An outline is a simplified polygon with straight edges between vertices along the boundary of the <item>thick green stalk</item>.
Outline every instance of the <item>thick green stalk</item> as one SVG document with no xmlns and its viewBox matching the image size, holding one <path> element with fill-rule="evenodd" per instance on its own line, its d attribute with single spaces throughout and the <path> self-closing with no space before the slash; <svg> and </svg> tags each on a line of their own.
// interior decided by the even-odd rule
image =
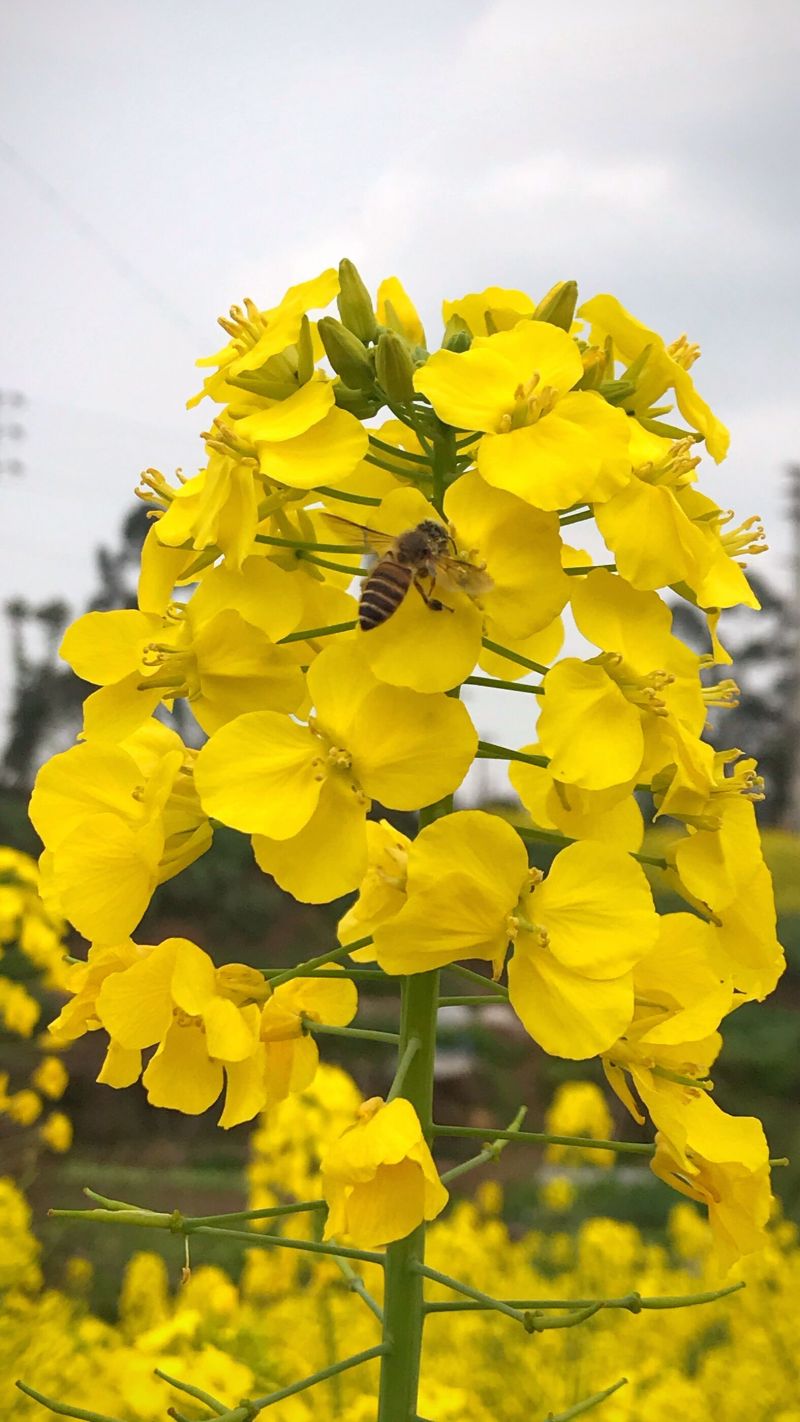
<svg viewBox="0 0 800 1422">
<path fill-rule="evenodd" d="M 424 1317 L 422 1268 L 424 1260 L 426 1226 L 424 1222 L 406 1238 L 388 1246 L 386 1252 L 384 1306 L 384 1341 L 389 1351 L 382 1357 L 378 1422 L 412 1422 L 416 1418 Z M 414 1106 L 429 1145 L 432 1141 L 432 1108 L 438 998 L 438 971 L 403 978 L 399 1055 L 401 1061 L 415 1036 L 420 1042 L 405 1073 L 400 1094 Z M 420 813 L 420 828 L 449 811 L 451 801 L 447 800 Z"/>
</svg>

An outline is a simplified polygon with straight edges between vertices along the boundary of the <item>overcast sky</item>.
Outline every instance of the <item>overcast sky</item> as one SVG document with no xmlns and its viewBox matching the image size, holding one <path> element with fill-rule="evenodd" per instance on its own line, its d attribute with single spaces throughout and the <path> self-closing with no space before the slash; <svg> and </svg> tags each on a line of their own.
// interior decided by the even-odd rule
<svg viewBox="0 0 800 1422">
<path fill-rule="evenodd" d="M 5 218 L 0 235 L 0 387 L 26 393 L 26 442 L 0 453 L 25 457 L 24 478 L 0 477 L 3 538 L 0 595 L 43 599 L 66 593 L 78 606 L 93 584 L 92 548 L 114 538 L 142 466 L 199 468 L 199 433 L 210 413 L 182 408 L 198 384 L 192 361 L 221 344 L 214 318 L 245 294 L 269 306 L 288 284 L 350 255 L 372 283 L 395 272 L 413 293 L 435 333 L 440 299 L 495 283 L 541 293 L 560 277 L 577 277 L 583 297 L 608 289 L 669 339 L 685 331 L 705 352 L 694 373 L 703 392 L 732 429 L 732 454 L 719 471 L 710 465 L 704 485 L 721 503 L 765 516 L 772 548 L 760 567 L 782 581 L 789 567 L 783 467 L 800 456 L 797 386 L 799 5 L 793 0 L 577 0 L 556 6 L 531 0 L 407 0 L 402 4 L 192 0 L 2 0 L 3 45 L 0 60 L 0 162 Z"/>
</svg>

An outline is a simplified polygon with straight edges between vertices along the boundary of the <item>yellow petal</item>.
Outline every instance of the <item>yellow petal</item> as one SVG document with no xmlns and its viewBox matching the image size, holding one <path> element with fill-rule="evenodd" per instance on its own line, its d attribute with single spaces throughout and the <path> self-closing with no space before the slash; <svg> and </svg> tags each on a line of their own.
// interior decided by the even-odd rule
<svg viewBox="0 0 800 1422">
<path fill-rule="evenodd" d="M 297 834 L 308 821 L 318 803 L 322 781 L 313 761 L 320 753 L 319 744 L 308 730 L 275 712 L 254 712 L 241 716 L 221 727 L 200 751 L 195 766 L 195 783 L 205 812 L 238 830 L 285 839 Z"/>
<path fill-rule="evenodd" d="M 490 314 L 493 326 L 497 330 L 511 329 L 523 317 L 533 315 L 534 303 L 528 295 L 518 290 L 492 286 L 479 293 L 471 293 L 452 301 L 445 300 L 442 305 L 442 315 L 445 326 L 453 316 L 459 316 L 468 326 L 473 335 L 480 336 L 488 335 L 486 316 Z"/>
<path fill-rule="evenodd" d="M 174 961 L 170 985 L 173 1002 L 186 1013 L 192 1016 L 202 1016 L 216 997 L 216 970 L 212 959 L 206 952 L 189 940 L 182 938 L 171 938 L 161 945 L 163 951 L 168 943 L 174 954 Z"/>
<path fill-rule="evenodd" d="M 433 803 L 458 788 L 477 750 L 477 733 L 466 709 L 459 700 L 439 694 L 425 695 L 408 689 L 377 685 L 365 697 L 353 722 L 348 748 L 353 757 L 353 776 L 367 795 L 394 809 L 413 809 Z"/>
<path fill-rule="evenodd" d="M 131 1050 L 145 1048 L 162 1040 L 174 1018 L 171 982 L 178 940 L 166 940 L 150 950 L 145 957 L 124 971 L 110 974 L 103 982 L 97 1000 L 97 1013 L 109 1036 L 123 1047 Z"/>
<path fill-rule="evenodd" d="M 225 1068 L 226 1082 L 225 1106 L 218 1123 L 223 1130 L 251 1120 L 263 1109 L 266 1102 L 266 1093 L 264 1083 L 265 1055 L 263 1047 L 257 1047 L 253 1056 L 238 1062 L 226 1062 Z"/>
<path fill-rule="evenodd" d="M 204 1035 L 197 1026 L 174 1026 L 169 1029 L 164 1040 L 143 1074 L 143 1084 L 146 1088 L 148 1102 L 153 1106 L 176 1110 L 192 1115 L 200 1115 L 215 1102 L 223 1087 L 223 1067 L 209 1059 Z"/>
<path fill-rule="evenodd" d="M 616 978 L 629 969 L 655 945 L 659 928 L 650 888 L 643 870 L 624 850 L 587 842 L 568 846 L 557 855 L 545 881 L 534 889 L 529 914 L 549 935 L 549 953 L 566 966 L 591 978 Z"/>
<path fill-rule="evenodd" d="M 299 580 L 280 568 L 266 557 L 253 556 L 245 559 L 239 571 L 227 564 L 218 565 L 205 574 L 189 603 L 190 615 L 194 624 L 198 626 L 220 612 L 234 608 L 246 622 L 259 629 L 275 643 L 301 625 L 302 598 Z"/>
<path fill-rule="evenodd" d="M 60 647 L 60 654 L 71 666 L 77 675 L 85 680 L 104 686 L 111 684 L 138 670 L 144 644 L 153 639 L 162 624 L 160 618 L 151 617 L 135 610 L 124 609 L 105 612 L 90 612 L 79 618 L 67 629 Z"/>
<path fill-rule="evenodd" d="M 57 848 L 53 864 L 54 885 L 65 915 L 86 938 L 101 943 L 114 943 L 125 937 L 136 927 L 149 903 L 157 881 L 157 868 L 164 842 L 163 831 L 155 824 L 135 831 L 114 815 L 97 815 L 82 821 Z"/>
<path fill-rule="evenodd" d="M 353 1186 L 349 1193 L 346 1206 L 348 1236 L 357 1247 L 374 1248 L 404 1238 L 425 1219 L 425 1184 L 423 1174 L 418 1164 L 407 1159 L 396 1164 L 380 1166 L 373 1180 L 368 1183 Z"/>
<path fill-rule="evenodd" d="M 347 411 L 335 407 L 304 433 L 278 443 L 259 443 L 260 471 L 273 479 L 298 489 L 310 489 L 320 485 L 337 485 L 352 474 L 368 450 L 368 434 L 358 419 Z"/>
<path fill-rule="evenodd" d="M 682 581 L 694 588 L 702 579 L 711 562 L 711 551 L 701 533 L 684 513 L 670 488 L 651 485 L 635 477 L 630 483 L 606 502 L 598 504 L 595 511 L 596 522 L 606 544 L 614 554 L 619 574 L 636 589 L 657 589 Z"/>
<path fill-rule="evenodd" d="M 626 484 L 631 476 L 627 447 L 629 435 L 627 419 L 621 410 L 613 408 L 594 392 L 576 392 L 562 398 L 551 413 L 543 416 L 534 424 L 505 433 L 488 435 L 482 440 L 477 457 L 478 470 L 487 482 L 515 494 L 539 509 L 554 510 L 580 502 L 602 502 Z"/>
<path fill-rule="evenodd" d="M 326 903 L 356 888 L 367 868 L 366 822 L 367 804 L 359 801 L 345 778 L 333 774 L 325 781 L 316 806 L 306 824 L 296 835 L 278 840 L 259 834 L 253 835 L 253 850 L 260 868 L 273 876 L 278 884 L 301 902 Z"/>
<path fill-rule="evenodd" d="M 377 318 L 379 323 L 389 327 L 393 327 L 387 308 L 387 302 L 391 304 L 392 309 L 401 327 L 401 332 L 411 343 L 425 347 L 425 336 L 423 327 L 416 309 L 398 278 L 391 276 L 383 280 L 378 287 L 377 298 Z"/>
<path fill-rule="evenodd" d="M 550 670 L 544 680 L 545 693 L 537 727 L 541 749 L 550 759 L 550 771 L 554 778 L 594 791 L 635 780 L 643 759 L 644 743 L 639 713 L 601 667 L 567 658 Z"/>
<path fill-rule="evenodd" d="M 474 346 L 462 354 L 440 349 L 414 375 L 414 388 L 428 398 L 440 419 L 454 426 L 469 430 L 497 431 L 503 418 L 514 407 L 514 391 L 520 379 L 519 372 L 511 362 L 487 348 L 478 348 Z"/>
<path fill-rule="evenodd" d="M 267 409 L 260 410 L 236 422 L 234 431 L 245 440 L 257 445 L 262 441 L 277 443 L 292 439 L 303 434 L 325 417 L 334 404 L 333 385 L 326 381 L 311 380 L 286 399 L 275 403 Z"/>
<path fill-rule="evenodd" d="M 244 1014 L 230 999 L 215 997 L 204 1010 L 203 1019 L 209 1056 L 226 1064 L 241 1062 L 253 1057 L 257 1044 L 257 1016 L 251 1029 Z"/>
<path fill-rule="evenodd" d="M 111 686 L 104 686 L 86 698 L 83 704 L 83 728 L 86 738 L 94 742 L 104 742 L 115 745 L 131 736 L 144 721 L 149 719 L 161 702 L 163 691 L 161 687 L 141 691 L 142 677 L 141 672 L 136 671 Z"/>
<path fill-rule="evenodd" d="M 590 980 L 564 966 L 545 952 L 521 952 L 518 948 L 508 966 L 509 993 L 512 1006 L 531 1037 L 550 1054 L 571 1059 L 584 1059 L 597 1055 L 613 1044 L 629 1025 L 633 1015 L 633 993 L 631 975 L 599 981 Z"/>
<path fill-rule="evenodd" d="M 109 1044 L 97 1081 L 117 1089 L 128 1087 L 137 1081 L 141 1073 L 142 1067 L 141 1050 L 125 1048 L 113 1040 Z"/>
</svg>

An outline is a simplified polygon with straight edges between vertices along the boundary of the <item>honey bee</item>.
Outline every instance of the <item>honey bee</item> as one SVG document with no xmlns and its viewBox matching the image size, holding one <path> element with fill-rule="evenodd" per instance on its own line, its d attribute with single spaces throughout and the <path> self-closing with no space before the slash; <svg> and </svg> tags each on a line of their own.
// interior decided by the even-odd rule
<svg viewBox="0 0 800 1422">
<path fill-rule="evenodd" d="M 443 573 L 468 592 L 476 592 L 492 584 L 483 569 L 460 557 L 452 534 L 438 521 L 428 519 L 396 536 L 373 530 L 345 519 L 328 515 L 330 522 L 360 531 L 369 550 L 379 555 L 377 563 L 362 584 L 359 606 L 359 627 L 366 632 L 386 622 L 400 607 L 413 585 L 431 612 L 454 611 L 450 606 L 433 595 L 438 575 Z"/>
</svg>

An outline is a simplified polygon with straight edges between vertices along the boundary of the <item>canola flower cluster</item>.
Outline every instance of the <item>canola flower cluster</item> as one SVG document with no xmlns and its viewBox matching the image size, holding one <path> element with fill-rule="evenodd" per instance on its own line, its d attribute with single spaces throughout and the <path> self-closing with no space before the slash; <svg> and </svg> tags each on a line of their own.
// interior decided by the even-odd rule
<svg viewBox="0 0 800 1422">
<path fill-rule="evenodd" d="M 187 1378 L 232 1405 L 243 1394 L 288 1384 L 307 1367 L 325 1368 L 342 1348 L 366 1349 L 379 1335 L 378 1322 L 349 1295 L 347 1280 L 333 1262 L 283 1250 L 249 1249 L 239 1279 L 202 1261 L 201 1240 L 192 1241 L 192 1276 L 176 1288 L 181 1256 L 176 1241 L 173 1264 L 151 1251 L 135 1253 L 124 1274 L 115 1322 L 102 1321 L 86 1306 L 92 1267 L 81 1255 L 67 1260 L 62 1287 L 42 1289 L 27 1206 L 6 1181 L 0 1184 L 0 1221 L 15 1267 L 0 1275 L 5 1319 L 0 1346 L 0 1401 L 19 1422 L 39 1422 L 40 1406 L 11 1389 L 20 1370 L 54 1396 L 85 1398 L 85 1406 L 135 1422 L 158 1422 L 170 1405 L 194 1422 L 208 1413 L 195 1401 L 153 1372 Z M 672 1422 L 677 1407 L 689 1422 L 798 1422 L 793 1301 L 800 1283 L 800 1248 L 795 1227 L 778 1219 L 769 1232 L 766 1248 L 735 1269 L 748 1286 L 717 1305 L 687 1310 L 601 1310 L 583 1329 L 545 1332 L 534 1341 L 501 1318 L 488 1328 L 484 1311 L 433 1312 L 427 1321 L 420 1413 L 449 1422 L 517 1422 L 566 1408 L 619 1373 L 630 1382 L 604 1404 L 609 1422 Z M 455 1265 L 466 1279 L 518 1297 L 590 1298 L 600 1293 L 677 1297 L 713 1287 L 711 1232 L 695 1205 L 685 1201 L 672 1208 L 665 1243 L 650 1243 L 630 1224 L 597 1217 L 572 1230 L 565 1215 L 550 1215 L 551 1228 L 509 1232 L 503 1221 L 501 1186 L 487 1178 L 472 1202 L 462 1198 L 428 1233 L 429 1259 L 440 1270 Z M 285 1100 L 258 1123 L 249 1171 L 252 1205 L 314 1190 L 321 1151 L 360 1101 L 356 1085 L 338 1068 L 322 1065 L 312 1087 Z M 362 1373 L 343 1373 L 315 1390 L 274 1405 L 274 1422 L 311 1422 L 323 1415 L 372 1422 L 374 1411 Z M 602 1120 L 602 1107 L 588 1082 L 563 1090 L 552 1122 Z M 364 1274 L 377 1299 L 381 1299 L 382 1270 L 368 1265 Z"/>
<path fill-rule="evenodd" d="M 328 1207 L 324 1236 L 362 1254 L 387 1245 L 387 1320 L 381 1355 L 381 1421 L 415 1415 L 425 1230 L 448 1200 L 431 1147 L 457 1130 L 434 1122 L 431 1109 L 439 971 L 484 961 L 534 1043 L 555 1057 L 601 1060 L 610 1084 L 634 1119 L 655 1129 L 654 1173 L 707 1209 L 721 1269 L 762 1245 L 771 1202 L 768 1146 L 759 1121 L 727 1114 L 710 1095 L 722 1021 L 742 1003 L 767 996 L 783 971 L 771 889 L 753 808 L 763 789 L 754 761 L 703 740 L 710 709 L 736 704 L 717 621 L 724 607 L 757 606 L 741 558 L 765 546 L 756 518 L 730 529 L 732 515 L 697 488 L 700 446 L 721 462 L 729 436 L 697 391 L 690 370 L 700 352 L 683 337 L 668 344 L 605 294 L 578 305 L 575 282 L 561 282 L 541 299 L 495 287 L 444 303 L 442 346 L 430 351 L 418 313 L 396 277 L 382 282 L 375 301 L 347 261 L 289 290 L 274 308 L 233 307 L 199 395 L 216 405 L 201 472 L 174 484 L 150 469 L 140 487 L 154 517 L 143 549 L 138 609 L 87 614 L 66 631 L 61 654 L 96 690 L 85 702 L 82 740 L 41 769 L 31 801 L 47 902 L 91 942 L 87 959 L 70 970 L 71 998 L 52 1028 L 59 1042 L 102 1029 L 109 1043 L 99 1080 L 119 1089 L 141 1078 L 151 1104 L 199 1114 L 224 1094 L 220 1125 L 235 1126 L 311 1083 L 321 1034 L 380 1036 L 357 1024 L 357 985 L 378 972 L 402 983 L 397 1072 L 386 1097 L 365 1101 L 322 1158 L 319 1187 Z M 300 902 L 324 903 L 357 892 L 339 924 L 339 946 L 282 972 L 223 962 L 180 937 L 145 946 L 132 938 L 155 889 L 208 850 L 216 821 L 250 836 L 257 865 Z M 503 762 L 531 825 L 520 829 L 483 810 L 453 810 L 452 798 L 477 758 Z M 531 735 L 519 749 L 484 741 L 472 710 L 483 687 L 528 695 Z M 660 916 L 642 865 L 645 825 L 669 827 L 661 869 L 686 908 Z M 665 591 L 706 614 L 709 649 L 700 655 L 675 636 Z M 207 739 L 198 752 L 159 719 L 184 697 Z M 371 810 L 420 811 L 420 832 L 412 841 Z M 586 521 L 609 562 L 565 542 Z M 582 636 L 586 655 L 560 655 L 566 623 Z M 558 850 L 547 873 L 529 862 L 537 842 Z"/>
<path fill-rule="evenodd" d="M 35 1036 L 42 1012 L 40 997 L 41 990 L 63 991 L 67 978 L 62 920 L 48 913 L 39 896 L 39 873 L 34 859 L 7 846 L 0 847 L 0 1031 L 15 1047 L 15 1067 L 21 1067 L 25 1085 L 19 1085 L 16 1079 L 20 1072 L 0 1071 L 0 1116 L 11 1130 L 14 1143 L 22 1146 L 26 1154 L 42 1146 L 59 1153 L 68 1150 L 72 1139 L 72 1126 L 68 1116 L 61 1110 L 44 1110 L 61 1099 L 68 1084 L 68 1073 L 61 1058 L 53 1052 L 52 1038 Z"/>
</svg>

